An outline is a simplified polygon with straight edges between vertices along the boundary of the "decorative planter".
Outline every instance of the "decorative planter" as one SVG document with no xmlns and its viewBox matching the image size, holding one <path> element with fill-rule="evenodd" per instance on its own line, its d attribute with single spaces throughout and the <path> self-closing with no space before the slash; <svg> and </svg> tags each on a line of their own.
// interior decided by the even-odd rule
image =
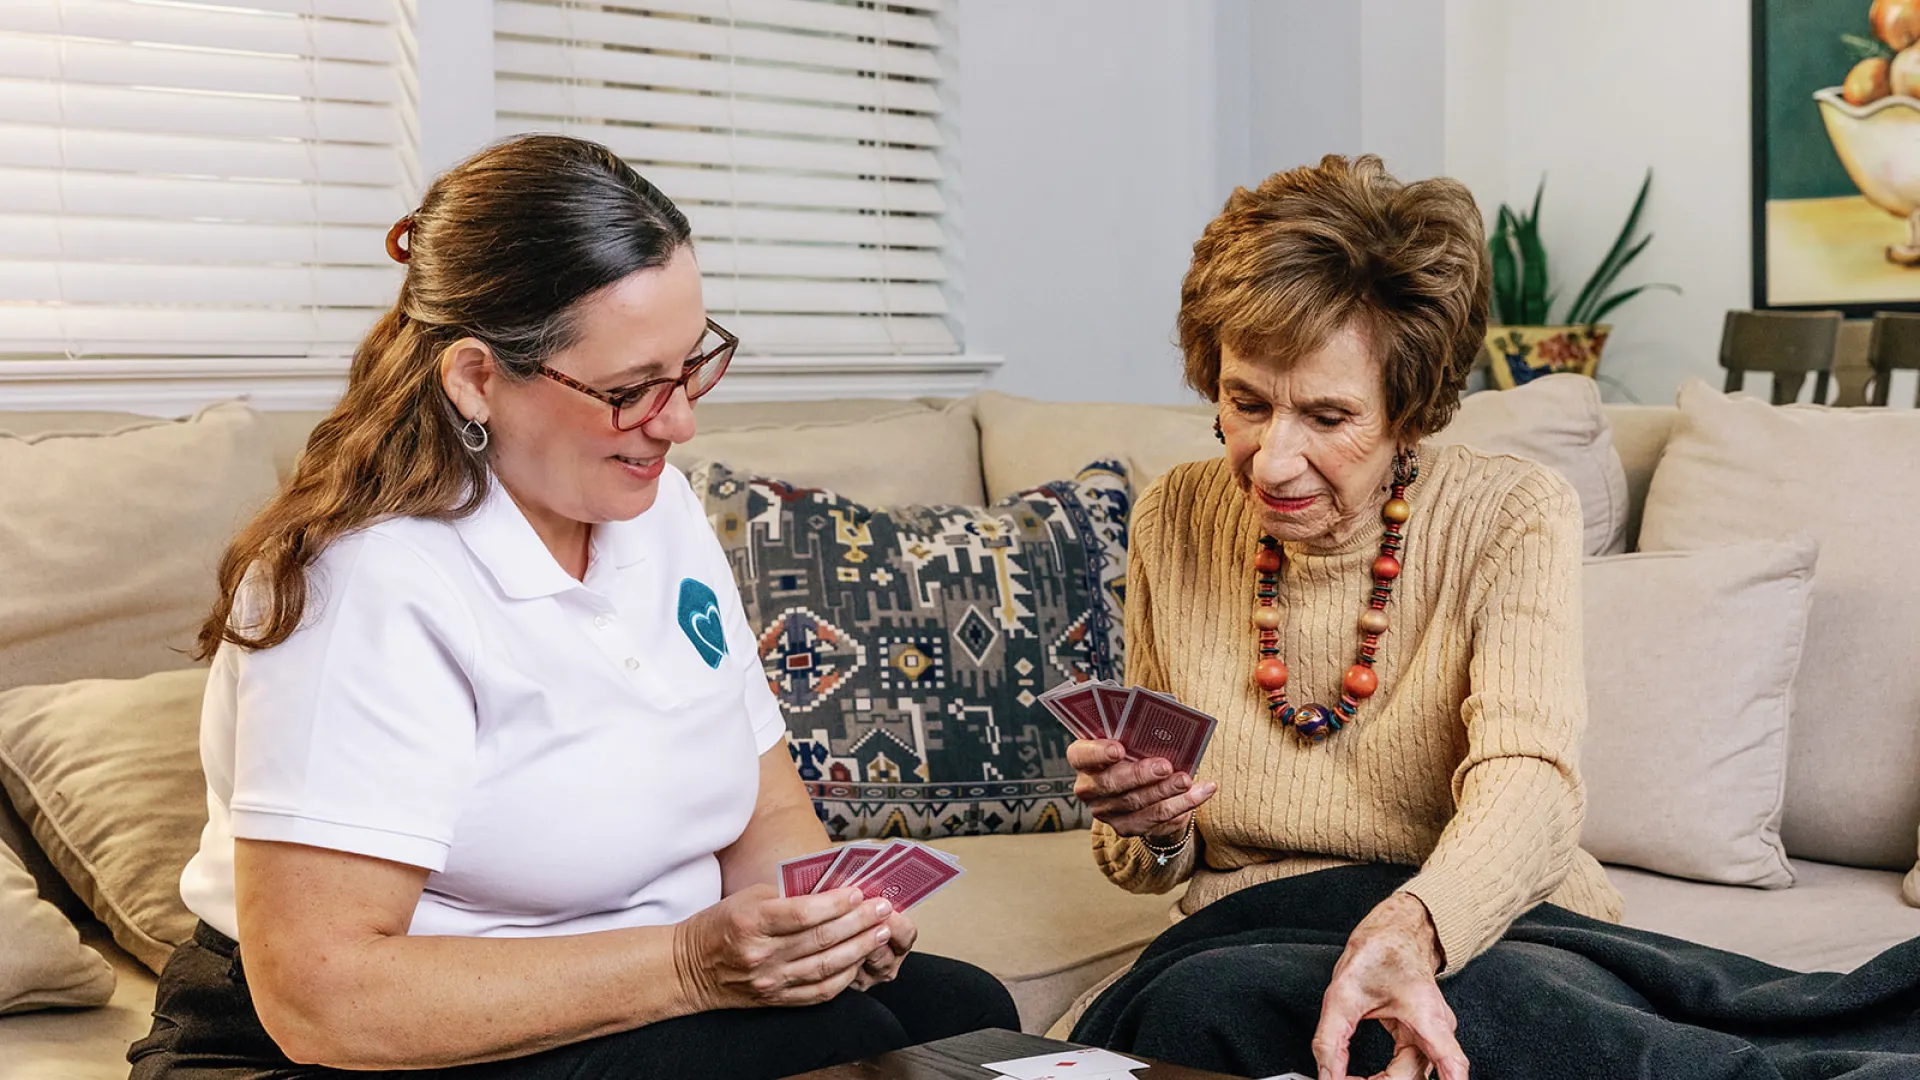
<svg viewBox="0 0 1920 1080">
<path fill-rule="evenodd" d="M 1510 389 L 1547 374 L 1570 372 L 1592 377 L 1596 371 L 1600 355 L 1611 329 L 1607 323 L 1594 326 L 1488 326 L 1485 341 L 1493 382 L 1499 389 Z"/>
</svg>

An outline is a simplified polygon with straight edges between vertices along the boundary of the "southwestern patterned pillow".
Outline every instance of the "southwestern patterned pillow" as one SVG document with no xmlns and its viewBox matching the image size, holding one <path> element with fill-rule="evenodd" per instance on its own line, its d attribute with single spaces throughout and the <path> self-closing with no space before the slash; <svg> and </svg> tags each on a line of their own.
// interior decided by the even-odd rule
<svg viewBox="0 0 1920 1080">
<path fill-rule="evenodd" d="M 1058 831 L 1089 826 L 1064 755 L 1071 736 L 1037 702 L 1039 693 L 1061 682 L 1119 676 L 1130 486 L 1123 465 L 1103 460 L 1074 477 L 1010 497 L 991 507 L 923 506 L 868 508 L 829 492 L 733 474 L 723 463 L 705 465 L 690 476 L 733 568 L 769 679 L 787 717 L 790 749 L 834 839 Z"/>
</svg>

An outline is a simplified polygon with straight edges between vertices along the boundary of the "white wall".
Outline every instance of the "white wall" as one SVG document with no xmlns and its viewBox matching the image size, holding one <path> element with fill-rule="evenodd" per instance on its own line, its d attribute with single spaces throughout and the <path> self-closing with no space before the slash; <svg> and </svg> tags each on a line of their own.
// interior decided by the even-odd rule
<svg viewBox="0 0 1920 1080">
<path fill-rule="evenodd" d="M 961 209 L 964 326 L 967 351 L 1006 357 L 994 387 L 1041 398 L 1152 401 L 1186 400 L 1173 339 L 1179 285 L 1194 241 L 1223 198 L 1216 134 L 1215 4 L 1136 0 L 966 0 L 958 5 L 961 174 L 955 187 Z"/>
</svg>

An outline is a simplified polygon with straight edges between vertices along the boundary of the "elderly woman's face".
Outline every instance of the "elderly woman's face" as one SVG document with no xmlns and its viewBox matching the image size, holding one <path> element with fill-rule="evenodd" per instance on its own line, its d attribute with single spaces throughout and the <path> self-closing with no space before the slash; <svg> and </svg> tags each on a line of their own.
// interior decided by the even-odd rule
<svg viewBox="0 0 1920 1080">
<path fill-rule="evenodd" d="M 1350 323 L 1316 350 L 1285 366 L 1222 348 L 1219 406 L 1228 459 L 1266 534 L 1280 540 L 1340 544 L 1378 514 L 1397 448 L 1387 423 L 1381 365 L 1359 323 Z"/>
</svg>

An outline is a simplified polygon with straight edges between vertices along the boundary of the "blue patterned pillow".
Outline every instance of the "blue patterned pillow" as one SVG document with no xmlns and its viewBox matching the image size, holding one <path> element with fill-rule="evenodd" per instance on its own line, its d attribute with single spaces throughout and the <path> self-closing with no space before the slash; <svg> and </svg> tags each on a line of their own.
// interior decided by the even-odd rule
<svg viewBox="0 0 1920 1080">
<path fill-rule="evenodd" d="M 1071 736 L 1036 701 L 1042 691 L 1062 682 L 1119 676 L 1130 486 L 1123 464 L 1102 460 L 1067 480 L 1012 496 L 991 507 L 923 506 L 868 508 L 829 492 L 735 474 L 717 462 L 690 476 L 732 566 L 768 677 L 787 718 L 790 750 L 834 839 L 1058 831 L 1089 826 L 1086 810 L 1072 797 L 1073 775 L 1064 757 Z"/>
</svg>

